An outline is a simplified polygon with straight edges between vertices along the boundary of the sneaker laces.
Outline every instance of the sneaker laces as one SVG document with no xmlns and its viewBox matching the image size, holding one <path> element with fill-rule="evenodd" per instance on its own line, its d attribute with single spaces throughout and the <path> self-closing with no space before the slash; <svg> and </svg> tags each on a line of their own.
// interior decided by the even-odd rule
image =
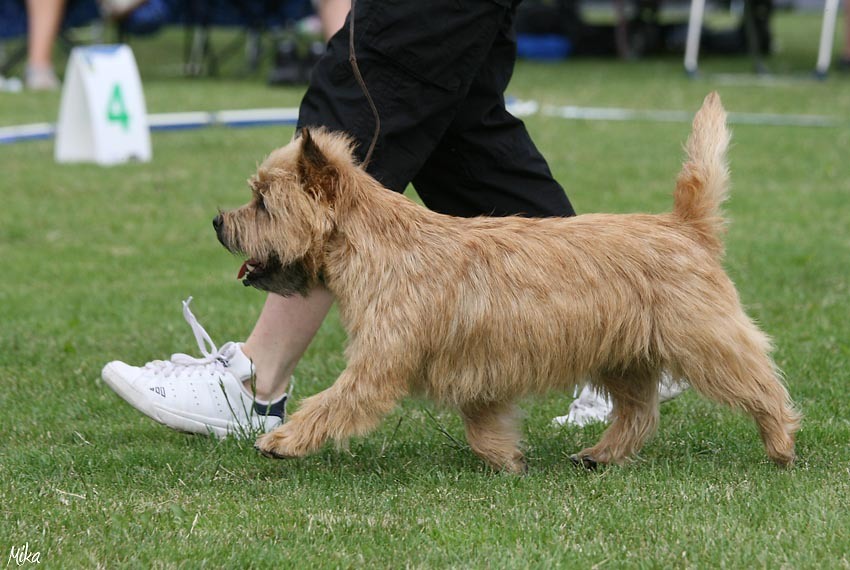
<svg viewBox="0 0 850 570">
<path fill-rule="evenodd" d="M 187 300 L 182 301 L 184 318 L 191 327 L 200 352 L 203 356 L 199 358 L 183 353 L 174 353 L 168 361 L 155 360 L 146 364 L 144 368 L 166 377 L 177 376 L 187 374 L 199 374 L 204 371 L 208 373 L 223 373 L 235 348 L 235 344 L 230 341 L 218 349 L 209 335 L 191 311 L 189 306 L 193 298 L 190 296 Z"/>
</svg>

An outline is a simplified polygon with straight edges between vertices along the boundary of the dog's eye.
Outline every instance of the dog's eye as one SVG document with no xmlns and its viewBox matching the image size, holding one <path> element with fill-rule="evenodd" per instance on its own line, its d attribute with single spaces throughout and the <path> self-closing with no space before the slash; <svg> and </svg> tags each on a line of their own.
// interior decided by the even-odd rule
<svg viewBox="0 0 850 570">
<path fill-rule="evenodd" d="M 265 200 L 263 195 L 259 193 L 257 193 L 256 201 L 258 209 L 262 211 L 267 211 Z"/>
</svg>

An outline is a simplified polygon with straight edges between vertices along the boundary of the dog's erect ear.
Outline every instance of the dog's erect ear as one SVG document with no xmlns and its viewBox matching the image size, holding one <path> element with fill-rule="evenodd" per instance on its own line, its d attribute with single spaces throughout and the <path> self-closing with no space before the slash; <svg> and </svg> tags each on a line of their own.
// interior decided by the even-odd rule
<svg viewBox="0 0 850 570">
<path fill-rule="evenodd" d="M 301 153 L 298 160 L 298 170 L 304 189 L 318 195 L 322 195 L 331 202 L 334 198 L 336 186 L 335 184 L 336 170 L 328 159 L 311 134 L 309 128 L 302 128 L 300 133 L 301 145 Z"/>
<path fill-rule="evenodd" d="M 315 141 L 309 129 L 305 127 L 301 129 L 302 150 L 299 162 L 301 167 L 308 170 L 320 170 L 328 164 L 327 159 Z"/>
</svg>

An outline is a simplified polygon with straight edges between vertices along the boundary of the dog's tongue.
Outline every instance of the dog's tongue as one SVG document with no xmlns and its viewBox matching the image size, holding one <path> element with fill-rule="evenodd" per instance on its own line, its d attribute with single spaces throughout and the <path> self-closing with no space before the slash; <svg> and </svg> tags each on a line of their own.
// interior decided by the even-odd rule
<svg viewBox="0 0 850 570">
<path fill-rule="evenodd" d="M 241 280 L 245 275 L 248 271 L 248 267 L 249 263 L 252 260 L 246 260 L 242 265 L 239 270 L 237 277 L 238 280 Z"/>
</svg>

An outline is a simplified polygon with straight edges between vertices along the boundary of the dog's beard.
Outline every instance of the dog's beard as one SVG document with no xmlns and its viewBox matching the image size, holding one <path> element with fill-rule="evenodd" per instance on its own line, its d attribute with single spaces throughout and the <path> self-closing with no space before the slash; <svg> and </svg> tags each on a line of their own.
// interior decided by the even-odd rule
<svg viewBox="0 0 850 570">
<path fill-rule="evenodd" d="M 252 260 L 246 261 L 239 273 L 240 279 L 244 275 L 243 284 L 268 292 L 274 293 L 283 296 L 291 296 L 297 294 L 305 296 L 312 287 L 310 275 L 303 260 L 282 264 L 277 256 L 272 256 L 262 264 Z M 253 267 L 249 270 L 245 269 L 249 265 Z"/>
</svg>

